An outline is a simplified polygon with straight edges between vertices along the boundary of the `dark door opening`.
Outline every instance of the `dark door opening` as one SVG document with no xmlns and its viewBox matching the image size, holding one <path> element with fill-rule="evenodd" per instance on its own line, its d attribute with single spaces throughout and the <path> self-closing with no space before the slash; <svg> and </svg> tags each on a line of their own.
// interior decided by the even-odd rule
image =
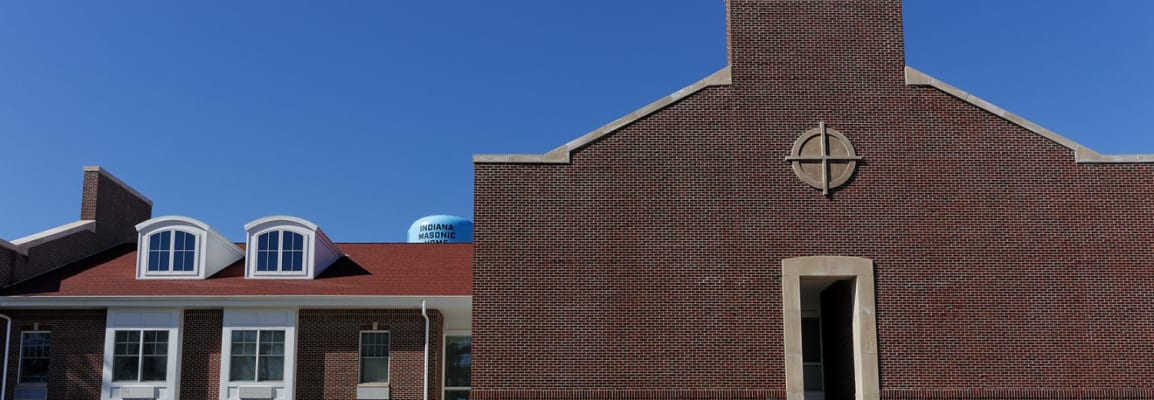
<svg viewBox="0 0 1154 400">
<path fill-rule="evenodd" d="M 802 280 L 802 345 L 804 366 L 803 375 L 807 400 L 854 400 L 856 388 L 854 372 L 853 325 L 853 315 L 855 283 L 851 280 L 838 280 L 834 279 L 812 280 Z"/>
</svg>

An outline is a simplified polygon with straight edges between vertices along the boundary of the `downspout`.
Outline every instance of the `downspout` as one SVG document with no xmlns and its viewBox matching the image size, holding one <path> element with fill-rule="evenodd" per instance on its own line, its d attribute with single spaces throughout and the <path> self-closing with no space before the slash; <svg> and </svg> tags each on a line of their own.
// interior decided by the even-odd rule
<svg viewBox="0 0 1154 400">
<path fill-rule="evenodd" d="M 0 400 L 4 400 L 6 397 L 6 390 L 10 348 L 12 328 L 12 319 L 8 316 L 4 314 L 0 314 L 0 318 L 6 319 L 6 328 L 7 332 L 4 337 L 5 337 L 4 355 L 3 360 L 3 377 L 0 384 Z"/>
<path fill-rule="evenodd" d="M 428 400 L 429 386 L 428 377 L 429 379 L 429 350 L 430 328 L 430 322 L 426 310 L 426 300 L 422 300 L 421 309 L 421 313 L 425 320 L 425 330 L 424 353 L 423 398 L 424 400 Z M 7 349 L 4 354 L 7 358 Z M 4 400 L 1 396 L 0 400 Z"/>
</svg>

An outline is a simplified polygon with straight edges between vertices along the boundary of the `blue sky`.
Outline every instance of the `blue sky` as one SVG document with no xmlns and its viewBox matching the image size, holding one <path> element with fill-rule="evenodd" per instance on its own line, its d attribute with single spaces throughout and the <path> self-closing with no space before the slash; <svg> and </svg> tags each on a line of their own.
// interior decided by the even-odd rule
<svg viewBox="0 0 1154 400">
<path fill-rule="evenodd" d="M 447 1 L 115 1 L 0 1 L 0 188 L 0 238 L 11 240 L 77 219 L 82 165 L 101 165 L 155 201 L 154 215 L 186 215 L 202 220 L 234 240 L 243 240 L 243 224 L 266 215 L 289 214 L 315 221 L 336 241 L 403 241 L 410 222 L 426 214 L 472 215 L 472 153 L 542 153 L 726 66 L 723 0 Z M 1123 0 L 976 1 L 908 0 L 905 5 L 907 63 L 1103 153 L 1154 153 L 1154 130 L 1147 120 L 1154 115 L 1154 2 Z"/>
</svg>

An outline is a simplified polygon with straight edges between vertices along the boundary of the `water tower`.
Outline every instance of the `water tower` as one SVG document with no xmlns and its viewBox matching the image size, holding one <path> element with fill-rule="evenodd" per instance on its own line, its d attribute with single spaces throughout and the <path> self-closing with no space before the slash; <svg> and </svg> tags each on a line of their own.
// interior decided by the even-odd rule
<svg viewBox="0 0 1154 400">
<path fill-rule="evenodd" d="M 408 243 L 472 243 L 473 223 L 469 220 L 460 217 L 445 215 L 433 215 L 420 218 L 411 225 L 408 231 Z"/>
</svg>

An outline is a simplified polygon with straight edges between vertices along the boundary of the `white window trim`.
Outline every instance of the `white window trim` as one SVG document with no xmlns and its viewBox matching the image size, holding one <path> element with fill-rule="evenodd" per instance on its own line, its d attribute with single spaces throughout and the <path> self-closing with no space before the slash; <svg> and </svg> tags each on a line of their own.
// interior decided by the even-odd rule
<svg viewBox="0 0 1154 400">
<path fill-rule="evenodd" d="M 358 334 L 358 386 L 387 386 L 390 384 L 392 375 L 391 376 L 392 351 L 391 347 L 392 343 L 392 335 L 390 330 L 360 330 Z M 360 382 L 363 371 L 363 341 L 365 333 L 383 333 L 388 334 L 388 342 L 387 346 L 388 354 L 386 368 L 386 381 L 382 382 Z"/>
<path fill-rule="evenodd" d="M 293 399 L 295 390 L 296 354 L 297 340 L 296 327 L 298 323 L 298 309 L 233 309 L 225 308 L 223 318 L 221 348 L 221 367 L 219 373 L 219 399 L 225 400 L 229 399 L 229 387 L 269 387 L 275 392 L 278 388 L 283 390 L 284 394 L 283 399 Z M 230 381 L 229 377 L 231 369 L 231 338 L 233 330 L 281 330 L 285 332 L 284 372 L 283 379 L 278 381 Z M 278 316 L 284 317 L 281 322 L 274 319 Z"/>
<path fill-rule="evenodd" d="M 47 333 L 49 336 L 49 360 L 51 353 L 51 335 L 52 331 L 46 330 L 29 330 L 25 331 L 21 331 L 20 349 L 18 361 L 16 383 L 19 386 L 46 386 L 47 382 L 22 382 L 23 374 L 24 349 L 23 345 L 25 341 L 24 335 L 29 334 Z"/>
<path fill-rule="evenodd" d="M 177 276 L 181 277 L 198 276 L 202 267 L 202 251 L 204 239 L 203 233 L 193 230 L 175 226 L 154 230 L 143 236 L 141 247 L 140 269 L 144 276 L 154 277 L 165 276 Z M 174 271 L 176 232 L 182 232 L 191 235 L 195 238 L 194 248 L 193 267 L 192 271 Z M 151 238 L 155 235 L 164 233 L 165 232 L 170 232 L 170 239 L 169 248 L 164 250 L 168 255 L 169 261 L 168 266 L 169 270 L 165 271 L 154 271 L 150 269 L 149 261 L 151 250 Z"/>
<path fill-rule="evenodd" d="M 144 351 L 144 332 L 168 332 L 169 336 L 166 342 L 171 343 L 172 339 L 172 333 L 167 329 L 145 328 L 118 328 L 111 332 L 115 335 L 118 332 L 135 332 L 139 333 L 138 346 L 138 354 L 136 355 L 137 367 L 137 377 L 133 380 L 117 380 L 113 379 L 113 382 L 125 384 L 141 383 L 139 384 L 160 383 L 168 380 L 166 370 L 166 380 L 142 380 L 143 371 Z M 165 353 L 166 359 L 174 355 Z M 113 354 L 113 365 L 115 365 L 115 360 L 116 354 Z M 115 347 L 116 340 L 114 336 L 113 341 Z"/>
<path fill-rule="evenodd" d="M 181 336 L 181 327 L 183 323 L 183 311 L 179 309 L 158 310 L 154 309 L 108 309 L 105 330 L 101 400 L 116 400 L 112 395 L 113 389 L 135 386 L 152 386 L 169 395 L 158 399 L 172 399 L 178 396 L 179 390 L 182 337 Z M 153 331 L 164 330 L 168 331 L 168 340 L 166 377 L 164 381 L 112 381 L 116 330 L 117 331 L 134 331 Z"/>
<path fill-rule="evenodd" d="M 447 386 L 447 372 L 448 358 L 448 344 L 447 337 L 467 336 L 470 337 L 470 342 L 472 337 L 472 330 L 448 330 L 443 332 L 442 339 L 442 356 L 441 381 L 443 386 L 441 395 L 443 399 L 446 391 L 471 391 L 471 386 Z"/>
<path fill-rule="evenodd" d="M 260 366 L 260 360 L 262 356 L 268 356 L 260 351 L 261 338 L 265 332 L 280 332 L 283 336 L 288 334 L 284 329 L 278 328 L 244 329 L 234 328 L 231 332 L 242 331 L 255 331 L 257 335 L 256 340 L 256 353 L 253 354 L 254 360 L 253 380 L 235 380 L 231 379 L 231 372 L 230 370 L 229 382 L 257 383 L 264 382 L 284 382 L 282 372 L 282 379 L 274 380 L 268 379 L 264 380 L 260 380 L 259 376 Z M 231 367 L 231 342 L 230 343 L 230 369 Z M 282 341 L 282 347 L 286 343 Z M 284 363 L 282 359 L 282 371 Z M 280 355 L 283 359 L 284 354 Z"/>
<path fill-rule="evenodd" d="M 286 278 L 309 277 L 314 268 L 314 260 L 312 256 L 314 250 L 315 240 L 314 232 L 288 225 L 279 225 L 252 233 L 249 237 L 249 242 L 247 248 L 248 272 L 251 277 L 269 277 Z M 302 267 L 300 271 L 283 271 L 284 249 L 283 233 L 278 240 L 278 249 L 276 253 L 278 257 L 278 269 L 274 271 L 259 271 L 257 265 L 259 254 L 259 240 L 260 236 L 271 232 L 290 232 L 302 235 L 303 244 Z"/>
</svg>

